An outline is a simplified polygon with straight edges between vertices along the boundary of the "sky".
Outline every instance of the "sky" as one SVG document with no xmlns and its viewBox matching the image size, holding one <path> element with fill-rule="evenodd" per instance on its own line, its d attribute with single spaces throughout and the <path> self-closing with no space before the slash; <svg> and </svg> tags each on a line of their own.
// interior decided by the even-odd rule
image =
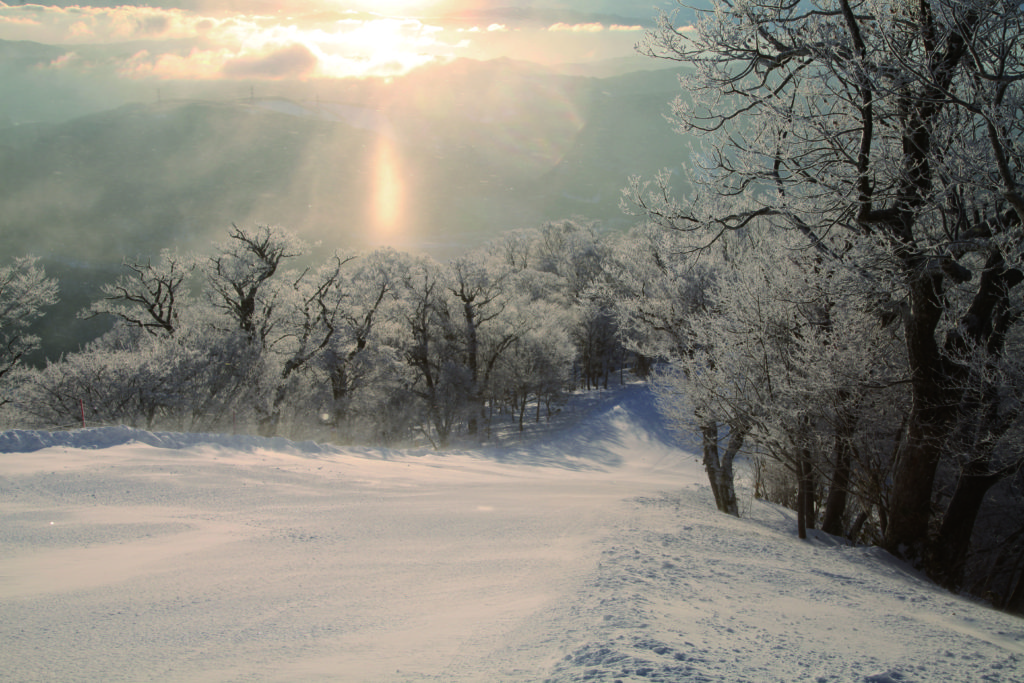
<svg viewBox="0 0 1024 683">
<path fill-rule="evenodd" d="M 660 8 L 670 10 L 676 5 L 670 0 L 507 0 L 496 2 L 477 0 L 303 0 L 299 2 L 279 0 L 174 0 L 147 4 L 120 4 L 116 2 L 35 4 L 0 2 L 0 40 L 27 41 L 67 47 L 67 51 L 49 63 L 48 69 L 90 71 L 114 69 L 121 78 L 179 80 L 256 79 L 393 78 L 423 65 L 462 58 L 487 59 L 506 57 L 550 65 L 593 62 L 629 56 Z M 96 51 L 104 45 L 110 52 Z"/>
</svg>

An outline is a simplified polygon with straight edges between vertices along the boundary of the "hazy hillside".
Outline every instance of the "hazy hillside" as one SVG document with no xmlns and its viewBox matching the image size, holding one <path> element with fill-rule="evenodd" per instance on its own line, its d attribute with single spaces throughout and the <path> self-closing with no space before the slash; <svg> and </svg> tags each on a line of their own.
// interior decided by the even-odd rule
<svg viewBox="0 0 1024 683">
<path fill-rule="evenodd" d="M 311 164 L 323 186 L 332 185 L 340 203 L 365 191 L 358 178 L 372 134 L 343 124 L 290 116 L 265 108 L 239 103 L 175 102 L 162 104 L 126 106 L 59 125 L 28 130 L 22 139 L 9 142 L 0 159 L 0 176 L 4 189 L 0 201 L 3 229 L 25 251 L 95 261 L 150 252 L 167 245 L 198 246 L 234 221 L 246 222 L 257 213 L 268 215 L 261 222 L 282 222 L 288 214 L 305 221 L 312 192 Z"/>
<path fill-rule="evenodd" d="M 672 71 L 641 72 L 625 77 L 602 79 L 559 76 L 524 64 L 455 62 L 379 88 L 354 88 L 303 101 L 266 97 L 213 101 L 173 101 L 128 105 L 54 125 L 21 125 L 0 131 L 0 225 L 13 251 L 31 251 L 55 258 L 109 259 L 112 253 L 138 254 L 171 244 L 203 247 L 233 221 L 277 223 L 332 246 L 364 246 L 382 241 L 374 235 L 373 186 L 381 148 L 387 145 L 406 208 L 395 231 L 406 247 L 444 251 L 439 242 L 463 247 L 501 232 L 571 215 L 621 224 L 617 197 L 628 175 L 680 163 L 684 146 L 662 117 L 678 87 Z"/>
<path fill-rule="evenodd" d="M 685 144 L 662 118 L 679 87 L 672 70 L 645 71 L 602 79 L 564 75 L 519 61 L 462 62 L 420 70 L 390 84 L 355 81 L 303 87 L 263 84 L 239 98 L 237 83 L 216 99 L 169 99 L 174 84 L 161 89 L 159 101 L 130 104 L 57 123 L 25 123 L 0 130 L 0 228 L 6 253 L 43 255 L 48 271 L 62 280 L 62 310 L 50 314 L 49 354 L 72 347 L 95 331 L 67 325 L 69 317 L 96 296 L 95 282 L 107 279 L 124 256 L 152 255 L 167 245 L 203 251 L 232 224 L 278 223 L 327 248 L 391 245 L 444 258 L 506 231 L 570 216 L 596 220 L 615 230 L 632 224 L 618 209 L 620 191 L 631 173 L 649 174 L 683 160 Z M 29 44 L 24 56 L 43 48 Z"/>
</svg>

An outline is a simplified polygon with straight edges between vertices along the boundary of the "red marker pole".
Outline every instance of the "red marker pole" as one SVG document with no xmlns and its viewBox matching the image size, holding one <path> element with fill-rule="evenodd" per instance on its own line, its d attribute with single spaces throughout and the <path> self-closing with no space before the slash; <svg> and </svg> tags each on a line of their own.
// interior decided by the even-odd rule
<svg viewBox="0 0 1024 683">
<path fill-rule="evenodd" d="M 84 405 L 84 400 L 80 399 L 80 403 L 81 421 L 83 430 L 86 426 L 86 423 Z"/>
</svg>

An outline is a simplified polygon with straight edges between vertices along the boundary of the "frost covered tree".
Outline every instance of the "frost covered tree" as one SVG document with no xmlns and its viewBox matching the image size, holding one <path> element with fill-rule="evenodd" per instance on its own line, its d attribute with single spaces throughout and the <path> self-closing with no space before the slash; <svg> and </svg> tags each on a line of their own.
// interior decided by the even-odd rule
<svg viewBox="0 0 1024 683">
<path fill-rule="evenodd" d="M 601 295 L 606 274 L 605 269 L 610 257 L 607 239 L 598 232 L 595 224 L 571 220 L 546 223 L 534 235 L 530 256 L 530 269 L 555 276 L 566 305 L 575 309 L 576 313 L 571 335 L 576 346 L 581 384 L 587 388 L 607 387 L 611 372 L 622 359 L 622 347 L 610 301 Z"/>
<path fill-rule="evenodd" d="M 189 428 L 214 429 L 256 423 L 264 434 L 276 434 L 286 405 L 294 412 L 317 412 L 296 397 L 305 395 L 299 375 L 326 348 L 338 326 L 345 297 L 341 292 L 342 270 L 349 258 L 335 254 L 323 264 L 299 270 L 286 270 L 288 261 L 302 255 L 303 244 L 287 230 L 262 226 L 246 230 L 233 225 L 229 237 L 203 265 L 199 283 L 189 280 L 199 260 L 164 250 L 158 261 L 124 262 L 127 273 L 103 288 L 104 298 L 94 303 L 86 315 L 110 314 L 119 321 L 114 330 L 79 353 L 69 355 L 63 367 L 69 375 L 64 387 L 73 387 L 79 398 L 58 387 L 59 363 L 36 380 L 52 387 L 35 393 L 37 402 L 50 395 L 53 405 L 33 407 L 34 414 L 62 414 L 64 403 L 102 392 L 137 396 L 138 401 L 119 401 L 120 409 L 95 414 L 98 420 L 114 419 L 134 424 L 144 416 L 147 427 L 159 421 Z M 71 375 L 82 377 L 94 375 L 95 388 L 71 382 Z M 205 285 L 205 297 L 192 297 L 189 290 Z M 124 368 L 134 368 L 134 372 L 114 372 L 117 359 Z M 57 392 L 69 394 L 58 400 Z"/>
<path fill-rule="evenodd" d="M 46 278 L 45 269 L 38 265 L 38 259 L 30 256 L 14 258 L 12 265 L 0 267 L 0 382 L 21 362 L 25 355 L 39 347 L 40 339 L 29 331 L 32 324 L 44 315 L 44 308 L 57 303 L 58 285 L 56 279 Z M 6 401 L 0 396 L 0 404 Z"/>
<path fill-rule="evenodd" d="M 369 424 L 377 423 L 388 400 L 381 398 L 381 394 L 400 390 L 395 383 L 401 384 L 401 371 L 396 366 L 399 362 L 394 338 L 398 332 L 393 318 L 402 274 L 407 266 L 407 258 L 391 249 L 381 249 L 357 259 L 346 277 L 342 280 L 338 294 L 345 301 L 338 309 L 336 330 L 317 362 L 326 375 L 329 393 L 323 419 L 340 431 L 355 429 L 354 420 L 361 420 Z M 375 386 L 375 398 L 364 395 L 359 402 L 356 396 Z"/>
<path fill-rule="evenodd" d="M 482 251 L 453 260 L 449 265 L 450 277 L 449 290 L 461 308 L 465 350 L 464 355 L 469 374 L 470 388 L 469 399 L 482 418 L 484 414 L 484 403 L 490 373 L 501 354 L 517 337 L 517 329 L 507 327 L 496 335 L 492 333 L 506 308 L 510 288 L 508 284 L 511 272 L 496 259 L 488 258 L 487 252 Z M 469 417 L 468 430 L 470 434 L 478 434 L 478 419 L 475 413 Z"/>
<path fill-rule="evenodd" d="M 120 424 L 148 429 L 163 428 L 190 429 L 196 426 L 194 409 L 206 392 L 207 370 L 204 355 L 196 349 L 175 339 L 147 334 L 125 324 L 119 324 L 110 332 L 85 347 L 25 376 L 19 391 L 18 404 L 27 425 L 45 428 L 76 426 L 84 419 L 88 424 Z"/>
<path fill-rule="evenodd" d="M 793 498 L 780 500 L 796 508 L 800 536 L 815 526 L 823 506 L 821 526 L 833 534 L 845 534 L 851 523 L 846 510 L 852 496 L 862 509 L 885 505 L 874 496 L 870 483 L 883 476 L 865 458 L 890 451 L 900 422 L 901 391 L 907 372 L 899 360 L 899 335 L 880 325 L 865 303 L 858 276 L 816 267 L 821 260 L 792 234 L 769 234 L 761 239 L 746 238 L 730 257 L 729 268 L 719 273 L 714 287 L 703 294 L 707 305 L 687 320 L 691 349 L 659 378 L 661 401 L 686 406 L 694 416 L 708 449 L 707 429 L 717 421 L 731 426 L 727 455 L 734 455 L 738 438 L 746 438 L 752 446 L 791 473 Z"/>
<path fill-rule="evenodd" d="M 458 423 L 467 413 L 472 389 L 471 373 L 465 362 L 465 348 L 463 343 L 461 314 L 454 310 L 456 303 L 449 291 L 450 281 L 445 267 L 428 257 L 414 259 L 402 275 L 400 314 L 404 329 L 402 353 L 414 376 L 411 392 L 419 399 L 423 414 L 422 431 L 437 447 L 445 447 Z"/>
<path fill-rule="evenodd" d="M 612 293 L 608 298 L 615 302 L 614 309 L 625 345 L 641 357 L 657 361 L 680 362 L 707 348 L 697 337 L 697 316 L 709 310 L 716 279 L 716 264 L 721 268 L 724 264 L 708 257 L 698 260 L 690 258 L 692 247 L 680 233 L 640 227 L 616 243 L 613 249 L 615 255 L 610 264 Z M 677 364 L 675 373 L 661 374 L 657 383 L 661 408 L 677 430 L 688 433 L 695 429 L 701 434 L 704 466 L 718 509 L 732 515 L 739 515 L 733 471 L 733 462 L 743 444 L 748 428 L 746 420 L 699 406 L 693 400 L 697 393 L 685 388 L 688 370 Z M 719 448 L 722 437 L 727 439 L 725 450 Z"/>
<path fill-rule="evenodd" d="M 492 403 L 504 399 L 518 415 L 519 431 L 524 430 L 529 400 L 534 400 L 534 422 L 541 421 L 542 406 L 546 406 L 546 413 L 550 417 L 554 405 L 560 401 L 571 382 L 575 352 L 570 335 L 572 324 L 572 311 L 553 303 L 542 300 L 527 302 L 520 300 L 515 321 L 509 321 L 515 332 L 502 338 L 509 340 L 507 347 L 493 365 L 491 388 Z"/>
<path fill-rule="evenodd" d="M 236 328 L 242 331 L 251 342 L 265 344 L 275 322 L 274 316 L 278 292 L 272 281 L 285 261 L 296 258 L 304 253 L 305 247 L 295 235 L 280 228 L 260 224 L 251 229 L 243 229 L 233 225 L 229 235 L 230 242 L 220 245 L 217 253 L 209 258 L 205 268 L 210 304 L 224 312 Z"/>
<path fill-rule="evenodd" d="M 693 30 L 676 27 L 665 14 L 641 49 L 652 55 L 680 61 L 691 67 L 673 111 L 680 131 L 699 135 L 693 170 L 695 193 L 691 202 L 673 198 L 664 175 L 647 184 L 635 180 L 629 190 L 632 200 L 653 222 L 670 230 L 702 232 L 709 242 L 728 232 L 783 230 L 799 235 L 826 265 L 840 264 L 861 277 L 866 289 L 879 295 L 871 306 L 881 324 L 898 324 L 907 367 L 910 401 L 891 478 L 883 545 L 943 576 L 937 550 L 950 544 L 964 547 L 966 536 L 947 532 L 940 523 L 946 511 L 957 510 L 957 519 L 970 520 L 985 498 L 976 494 L 993 474 L 1006 473 L 984 455 L 990 442 L 1002 463 L 1016 449 L 1000 437 L 1000 424 L 986 421 L 985 410 L 996 410 L 1007 389 L 987 390 L 976 366 L 999 366 L 1021 321 L 1020 291 L 1024 206 L 1021 102 L 1024 98 L 1024 54 L 1016 37 L 1024 33 L 1024 14 L 1016 3 L 987 0 L 933 0 L 929 2 L 833 0 L 805 3 L 782 0 L 719 1 L 701 16 Z M 963 468 L 949 475 L 959 480 L 949 498 L 939 497 L 943 473 L 965 447 L 962 435 L 971 435 L 966 447 L 983 474 Z"/>
<path fill-rule="evenodd" d="M 342 268 L 355 257 L 343 257 L 335 253 L 328 262 L 315 269 L 308 268 L 300 273 L 287 273 L 287 283 L 280 296 L 277 313 L 280 320 L 275 326 L 274 338 L 267 340 L 268 351 L 276 360 L 272 394 L 261 418 L 261 433 L 268 436 L 276 435 L 282 412 L 294 376 L 301 371 L 328 346 L 342 321 L 347 300 L 342 282 Z"/>
<path fill-rule="evenodd" d="M 280 227 L 260 225 L 243 229 L 233 224 L 227 242 L 219 245 L 203 266 L 209 310 L 203 325 L 211 332 L 216 348 L 211 347 L 211 395 L 219 399 L 209 406 L 226 419 L 230 413 L 232 422 L 255 420 L 263 434 L 277 433 L 280 411 L 293 373 L 308 362 L 330 340 L 332 304 L 329 300 L 341 266 L 340 258 L 316 271 L 308 268 L 299 272 L 287 270 L 287 265 L 305 253 L 308 247 L 292 233 Z"/>
<path fill-rule="evenodd" d="M 190 304 L 189 281 L 196 266 L 195 258 L 164 249 L 155 265 L 152 260 L 122 261 L 122 267 L 129 272 L 117 278 L 116 282 L 102 286 L 104 298 L 93 303 L 88 311 L 83 313 L 83 317 L 105 314 L 113 315 L 131 325 L 141 328 L 152 334 L 173 335 L 181 323 L 182 310 Z"/>
</svg>

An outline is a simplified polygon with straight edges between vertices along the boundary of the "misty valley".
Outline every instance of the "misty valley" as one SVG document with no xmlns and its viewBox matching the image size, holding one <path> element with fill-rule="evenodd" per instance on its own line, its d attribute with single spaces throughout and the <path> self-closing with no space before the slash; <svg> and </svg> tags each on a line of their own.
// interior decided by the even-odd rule
<svg viewBox="0 0 1024 683">
<path fill-rule="evenodd" d="M 338 248 L 369 249 L 385 245 L 446 260 L 511 230 L 537 228 L 547 221 L 573 217 L 600 222 L 603 230 L 624 231 L 635 221 L 618 208 L 622 190 L 631 174 L 651 175 L 664 167 L 678 167 L 685 155 L 685 143 L 664 121 L 668 101 L 678 92 L 677 70 L 642 71 L 601 78 L 563 75 L 528 64 L 505 60 L 481 63 L 465 61 L 420 70 L 389 84 L 362 82 L 207 86 L 148 88 L 149 103 L 132 103 L 59 122 L 23 122 L 0 130 L 0 227 L 8 254 L 35 254 L 65 284 L 61 302 L 40 328 L 45 344 L 36 361 L 75 349 L 102 330 L 101 326 L 72 319 L 120 269 L 120 261 L 156 254 L 164 247 L 207 254 L 231 226 L 279 225 L 328 251 Z"/>
</svg>

